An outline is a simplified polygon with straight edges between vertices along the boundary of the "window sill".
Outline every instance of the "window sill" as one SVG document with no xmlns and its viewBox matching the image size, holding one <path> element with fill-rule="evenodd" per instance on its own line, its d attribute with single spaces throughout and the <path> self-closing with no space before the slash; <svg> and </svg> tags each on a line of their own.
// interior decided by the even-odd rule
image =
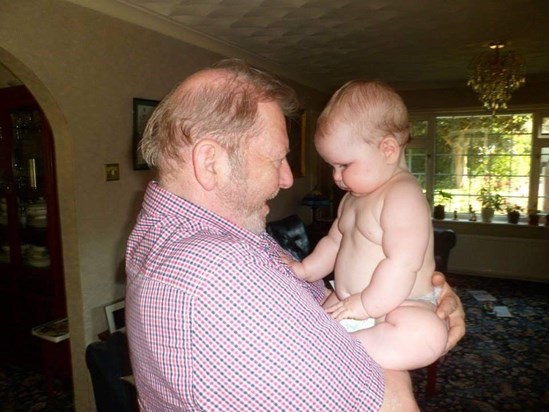
<svg viewBox="0 0 549 412">
<path fill-rule="evenodd" d="M 452 229 L 458 234 L 466 234 L 487 236 L 506 237 L 549 240 L 549 226 L 541 225 L 536 226 L 520 222 L 516 225 L 501 221 L 497 221 L 490 223 L 485 223 L 481 221 L 455 220 L 446 219 L 444 220 L 438 220 L 432 219 L 433 226 L 438 227 Z"/>
</svg>

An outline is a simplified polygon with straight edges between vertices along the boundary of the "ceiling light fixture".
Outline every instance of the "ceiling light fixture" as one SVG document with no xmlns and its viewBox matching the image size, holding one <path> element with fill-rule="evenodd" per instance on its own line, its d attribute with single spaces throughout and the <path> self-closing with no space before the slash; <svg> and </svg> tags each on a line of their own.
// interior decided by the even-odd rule
<svg viewBox="0 0 549 412">
<path fill-rule="evenodd" d="M 513 51 L 502 51 L 506 44 L 502 42 L 494 42 L 489 45 L 490 50 L 482 53 L 471 62 L 470 71 L 470 77 L 467 83 L 478 95 L 479 99 L 485 108 L 490 110 L 494 116 L 497 110 L 507 108 L 507 103 L 511 98 L 511 94 L 525 83 L 524 68 L 521 60 Z"/>
</svg>

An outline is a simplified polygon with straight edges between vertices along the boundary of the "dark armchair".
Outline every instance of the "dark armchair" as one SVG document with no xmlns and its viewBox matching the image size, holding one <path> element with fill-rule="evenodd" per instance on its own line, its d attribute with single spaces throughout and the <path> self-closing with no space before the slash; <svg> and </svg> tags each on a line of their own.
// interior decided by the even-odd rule
<svg viewBox="0 0 549 412">
<path fill-rule="evenodd" d="M 103 341 L 92 342 L 86 349 L 86 361 L 92 382 L 97 412 L 138 412 L 136 389 L 132 384 L 122 378 L 131 374 L 131 368 L 126 335 L 121 332 L 115 332 Z"/>
</svg>

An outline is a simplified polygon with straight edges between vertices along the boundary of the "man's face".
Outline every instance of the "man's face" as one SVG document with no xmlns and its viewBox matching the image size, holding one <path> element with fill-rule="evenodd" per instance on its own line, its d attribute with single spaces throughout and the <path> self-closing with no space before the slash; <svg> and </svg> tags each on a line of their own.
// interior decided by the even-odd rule
<svg viewBox="0 0 549 412">
<path fill-rule="evenodd" d="M 265 102 L 258 105 L 260 132 L 251 138 L 242 151 L 242 165 L 233 167 L 227 183 L 222 189 L 222 195 L 235 222 L 254 233 L 259 234 L 265 229 L 266 217 L 269 212 L 267 201 L 275 197 L 280 188 L 289 188 L 293 183 L 292 173 L 286 158 L 289 146 L 285 118 L 277 103 L 273 102 Z"/>
</svg>

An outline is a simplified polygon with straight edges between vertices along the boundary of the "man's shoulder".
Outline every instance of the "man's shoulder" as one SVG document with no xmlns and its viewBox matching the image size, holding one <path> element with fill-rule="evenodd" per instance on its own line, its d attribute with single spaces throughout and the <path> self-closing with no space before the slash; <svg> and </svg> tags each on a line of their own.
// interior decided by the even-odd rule
<svg viewBox="0 0 549 412">
<path fill-rule="evenodd" d="M 206 254 L 213 260 L 218 261 L 239 259 L 243 256 L 247 256 L 254 253 L 254 248 L 251 243 L 234 234 L 221 231 L 211 230 L 198 230 L 193 233 L 183 233 L 178 239 L 174 239 L 173 247 L 185 254 L 189 254 L 194 257 L 198 257 Z"/>
</svg>

